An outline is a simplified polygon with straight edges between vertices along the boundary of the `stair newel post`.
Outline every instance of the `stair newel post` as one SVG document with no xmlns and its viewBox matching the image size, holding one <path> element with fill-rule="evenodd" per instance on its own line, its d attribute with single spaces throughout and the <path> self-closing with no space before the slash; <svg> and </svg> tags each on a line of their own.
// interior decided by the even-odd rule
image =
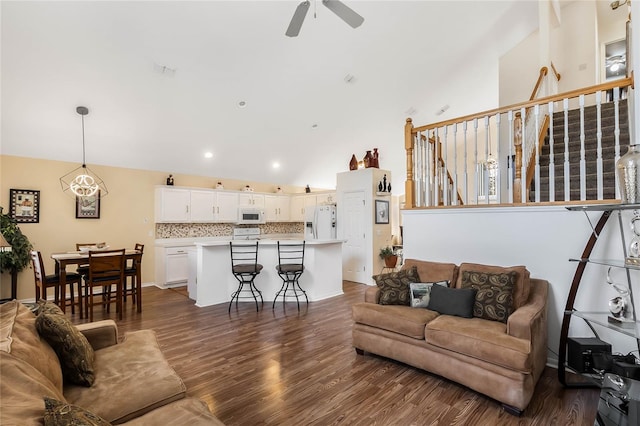
<svg viewBox="0 0 640 426">
<path fill-rule="evenodd" d="M 412 119 L 407 117 L 405 125 L 405 138 L 406 164 L 407 172 L 405 186 L 405 204 L 406 208 L 412 208 L 416 207 L 415 202 L 415 188 L 413 164 L 414 137 Z"/>
<path fill-rule="evenodd" d="M 522 201 L 521 185 L 522 179 L 522 119 L 520 113 L 516 113 L 514 124 L 514 139 L 513 139 L 515 155 L 514 173 L 513 186 L 513 203 L 521 203 Z"/>
</svg>

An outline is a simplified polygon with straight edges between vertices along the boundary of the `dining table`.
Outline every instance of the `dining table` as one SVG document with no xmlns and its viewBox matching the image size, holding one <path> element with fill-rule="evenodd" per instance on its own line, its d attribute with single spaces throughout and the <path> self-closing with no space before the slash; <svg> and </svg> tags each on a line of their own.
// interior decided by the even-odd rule
<svg viewBox="0 0 640 426">
<path fill-rule="evenodd" d="M 89 251 L 69 251 L 65 252 L 52 253 L 51 257 L 56 263 L 56 272 L 59 276 L 60 300 L 66 300 L 66 267 L 70 265 L 75 265 L 88 264 L 89 258 Z M 131 259 L 134 263 L 136 272 L 136 304 L 138 314 L 142 311 L 141 282 L 141 269 L 142 251 L 133 249 L 125 249 L 125 262 Z M 60 309 L 65 313 L 65 303 L 61 303 Z"/>
</svg>

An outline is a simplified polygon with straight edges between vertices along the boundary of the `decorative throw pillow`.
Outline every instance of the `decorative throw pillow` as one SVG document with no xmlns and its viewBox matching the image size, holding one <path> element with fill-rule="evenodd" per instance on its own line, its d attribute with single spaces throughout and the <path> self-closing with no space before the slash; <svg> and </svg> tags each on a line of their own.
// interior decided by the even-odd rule
<svg viewBox="0 0 640 426">
<path fill-rule="evenodd" d="M 409 283 L 420 282 L 416 267 L 385 274 L 376 275 L 372 277 L 375 281 L 380 290 L 379 304 L 384 305 L 410 305 L 410 292 Z"/>
<path fill-rule="evenodd" d="M 477 290 L 473 311 L 475 317 L 506 323 L 509 316 L 513 310 L 513 292 L 517 278 L 517 272 L 513 271 L 508 273 L 491 273 L 468 271 L 463 271 L 461 284 L 462 288 L 473 288 Z"/>
<path fill-rule="evenodd" d="M 427 308 L 429 303 L 430 298 L 431 288 L 434 284 L 446 287 L 448 287 L 450 282 L 445 280 L 433 283 L 411 283 L 410 286 L 411 307 L 422 308 Z"/>
<path fill-rule="evenodd" d="M 437 285 L 432 287 L 430 295 L 430 299 L 428 309 L 439 312 L 441 314 L 458 316 L 468 318 L 473 318 L 473 308 L 477 290 L 472 288 L 466 288 L 462 289 L 452 288 Z"/>
<path fill-rule="evenodd" d="M 112 424 L 97 415 L 96 415 L 78 406 L 70 404 L 51 398 L 45 396 L 44 399 L 45 404 L 44 423 L 45 426 L 109 426 Z"/>
<path fill-rule="evenodd" d="M 41 337 L 45 339 L 54 350 L 59 358 L 64 379 L 72 383 L 89 387 L 94 383 L 95 377 L 93 368 L 94 352 L 90 344 L 86 338 L 64 315 L 41 312 L 36 318 L 36 328 Z"/>
</svg>

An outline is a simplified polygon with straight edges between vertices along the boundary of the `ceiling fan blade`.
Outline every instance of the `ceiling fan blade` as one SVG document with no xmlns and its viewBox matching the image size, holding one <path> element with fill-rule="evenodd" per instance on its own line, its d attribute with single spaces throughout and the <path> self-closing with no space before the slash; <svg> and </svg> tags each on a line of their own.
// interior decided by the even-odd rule
<svg viewBox="0 0 640 426">
<path fill-rule="evenodd" d="M 338 0 L 322 0 L 322 3 L 329 9 L 345 22 L 353 28 L 357 28 L 364 22 L 364 18 L 358 14 L 342 2 Z"/>
<path fill-rule="evenodd" d="M 291 20 L 286 32 L 286 36 L 291 37 L 296 37 L 299 33 L 302 25 L 306 16 L 308 10 L 310 6 L 310 1 L 304 1 L 298 5 Z"/>
</svg>

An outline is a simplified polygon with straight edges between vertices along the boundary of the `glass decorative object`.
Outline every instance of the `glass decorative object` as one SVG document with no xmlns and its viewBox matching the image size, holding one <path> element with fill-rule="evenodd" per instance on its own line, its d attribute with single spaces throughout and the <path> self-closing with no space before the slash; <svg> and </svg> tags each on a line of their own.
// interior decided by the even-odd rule
<svg viewBox="0 0 640 426">
<path fill-rule="evenodd" d="M 365 155 L 363 159 L 364 164 L 365 168 L 369 168 L 373 166 L 372 165 L 373 158 L 370 150 L 367 150 Z"/>
<path fill-rule="evenodd" d="M 350 171 L 353 171 L 358 169 L 358 161 L 355 156 L 354 154 L 353 154 L 350 161 L 349 166 Z"/>
<path fill-rule="evenodd" d="M 624 155 L 617 161 L 616 166 L 620 191 L 621 195 L 622 203 L 636 203 L 640 202 L 640 145 L 631 145 L 627 153 Z"/>
<path fill-rule="evenodd" d="M 633 211 L 633 216 L 631 220 L 631 227 L 633 234 L 629 246 L 629 251 L 628 256 L 635 258 L 640 258 L 640 213 L 637 209 Z"/>
</svg>

